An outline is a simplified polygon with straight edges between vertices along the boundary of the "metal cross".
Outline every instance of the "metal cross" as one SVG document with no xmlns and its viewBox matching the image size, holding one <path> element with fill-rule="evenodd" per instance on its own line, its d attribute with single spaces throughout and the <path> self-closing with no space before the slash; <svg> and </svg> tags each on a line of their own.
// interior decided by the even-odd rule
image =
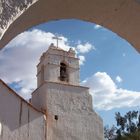
<svg viewBox="0 0 140 140">
<path fill-rule="evenodd" d="M 53 36 L 55 37 L 52 37 L 52 39 L 56 39 L 57 45 L 57 49 L 58 47 L 58 41 L 61 40 L 63 40 L 57 36 Z"/>
</svg>

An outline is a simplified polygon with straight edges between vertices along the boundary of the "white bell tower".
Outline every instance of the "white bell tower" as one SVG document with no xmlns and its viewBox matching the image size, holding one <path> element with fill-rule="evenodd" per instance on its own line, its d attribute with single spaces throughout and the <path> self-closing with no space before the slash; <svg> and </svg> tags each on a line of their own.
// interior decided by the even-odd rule
<svg viewBox="0 0 140 140">
<path fill-rule="evenodd" d="M 37 66 L 37 79 L 38 87 L 32 94 L 32 98 L 31 103 L 37 108 L 46 112 L 47 116 L 46 121 L 46 125 L 47 129 L 46 138 L 48 140 L 103 140 L 103 124 L 102 120 L 96 113 L 93 109 L 91 96 L 89 93 L 89 87 L 84 87 L 79 85 L 79 59 L 75 56 L 75 52 L 70 48 L 69 51 L 65 51 L 51 44 L 50 48 L 40 57 L 40 62 Z"/>
<path fill-rule="evenodd" d="M 75 52 L 74 50 L 70 48 L 69 51 L 65 51 L 57 47 L 55 47 L 52 43 L 51 45 L 47 51 L 48 52 L 43 53 L 43 54 L 40 59 L 40 63 L 37 66 L 37 83 L 38 87 L 46 81 L 62 83 L 74 85 L 79 85 L 79 60 L 76 56 L 75 58 Z"/>
</svg>

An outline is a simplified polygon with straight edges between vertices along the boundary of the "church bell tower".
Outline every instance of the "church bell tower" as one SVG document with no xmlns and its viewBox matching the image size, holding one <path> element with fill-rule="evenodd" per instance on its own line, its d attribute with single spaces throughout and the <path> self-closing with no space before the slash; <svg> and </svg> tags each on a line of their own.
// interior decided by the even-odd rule
<svg viewBox="0 0 140 140">
<path fill-rule="evenodd" d="M 89 93 L 89 87 L 84 87 L 79 85 L 79 60 L 76 56 L 74 50 L 70 48 L 67 52 L 51 44 L 48 50 L 41 56 L 39 64 L 37 66 L 37 88 L 32 94 L 32 98 L 31 102 L 34 106 L 40 110 L 45 111 L 47 115 L 46 121 L 47 129 L 46 136 L 46 140 L 103 140 L 103 124 L 102 120 L 96 113 L 93 109 L 91 96 Z"/>
<path fill-rule="evenodd" d="M 61 49 L 57 47 L 56 47 L 52 44 L 51 44 L 47 52 L 43 53 L 43 54 L 40 59 L 40 62 L 37 67 L 37 83 L 38 87 L 45 81 L 47 81 L 61 83 L 75 85 L 79 85 L 79 59 L 75 57 L 75 51 L 70 48 L 68 52 Z"/>
</svg>

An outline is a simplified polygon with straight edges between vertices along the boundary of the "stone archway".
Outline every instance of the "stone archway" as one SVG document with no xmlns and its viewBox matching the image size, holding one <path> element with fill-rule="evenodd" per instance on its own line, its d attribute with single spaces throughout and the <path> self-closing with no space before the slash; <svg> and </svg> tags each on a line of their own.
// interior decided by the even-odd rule
<svg viewBox="0 0 140 140">
<path fill-rule="evenodd" d="M 140 15 L 139 17 L 140 9 L 140 0 L 106 0 L 69 0 L 64 0 L 66 1 L 60 0 L 21 0 L 20 2 L 17 0 L 1 0 L 0 3 L 0 39 L 1 37 L 0 44 L 0 48 L 2 48 L 13 38 L 20 33 L 33 26 L 38 24 L 52 20 L 74 18 L 96 23 L 108 28 L 120 36 L 125 39 L 130 43 L 140 52 L 140 43 L 139 39 L 140 33 Z"/>
</svg>

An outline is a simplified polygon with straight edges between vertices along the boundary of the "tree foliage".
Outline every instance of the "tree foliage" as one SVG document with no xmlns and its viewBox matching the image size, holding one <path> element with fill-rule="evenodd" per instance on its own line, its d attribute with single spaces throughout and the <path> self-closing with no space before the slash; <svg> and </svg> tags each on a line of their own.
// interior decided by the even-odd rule
<svg viewBox="0 0 140 140">
<path fill-rule="evenodd" d="M 104 129 L 104 135 L 105 139 L 110 140 L 140 140 L 140 112 L 136 111 L 130 111 L 128 112 L 124 115 L 122 116 L 120 112 L 115 113 L 115 118 L 117 126 L 113 126 L 110 128 L 106 126 Z"/>
</svg>

